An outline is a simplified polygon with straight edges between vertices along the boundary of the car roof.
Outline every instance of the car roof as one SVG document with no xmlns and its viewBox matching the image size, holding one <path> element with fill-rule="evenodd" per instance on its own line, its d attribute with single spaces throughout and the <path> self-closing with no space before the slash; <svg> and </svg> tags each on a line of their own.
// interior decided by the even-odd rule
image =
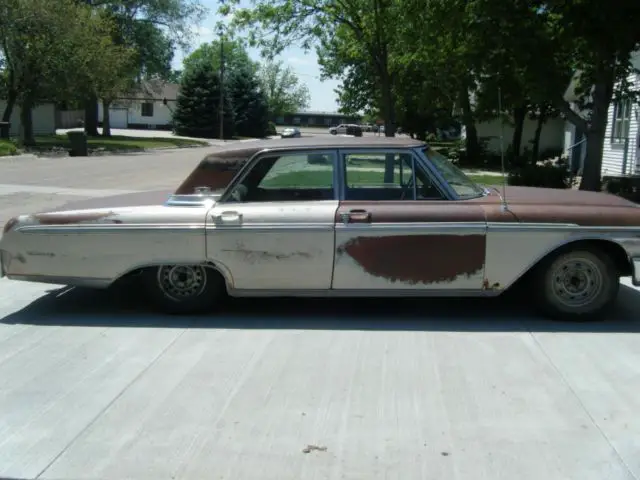
<svg viewBox="0 0 640 480">
<path fill-rule="evenodd" d="M 262 151 L 275 150 L 285 151 L 308 149 L 362 148 L 366 149 L 377 148 L 381 149 L 390 148 L 415 148 L 427 145 L 423 142 L 406 137 L 377 137 L 373 136 L 359 137 L 328 135 L 320 135 L 303 137 L 282 139 L 281 138 L 230 142 L 205 157 L 185 180 L 180 185 L 174 193 L 183 194 L 191 193 L 196 186 L 208 186 L 213 190 L 225 188 L 237 171 L 254 155 Z"/>
<path fill-rule="evenodd" d="M 343 137 L 323 134 L 315 136 L 305 136 L 294 139 L 282 140 L 278 138 L 231 142 L 227 143 L 216 151 L 206 156 L 204 160 L 215 161 L 216 158 L 227 157 L 236 157 L 244 155 L 252 155 L 266 149 L 280 149 L 339 148 L 413 148 L 427 145 L 423 142 L 406 137 L 379 137 L 375 136 L 359 137 Z"/>
</svg>

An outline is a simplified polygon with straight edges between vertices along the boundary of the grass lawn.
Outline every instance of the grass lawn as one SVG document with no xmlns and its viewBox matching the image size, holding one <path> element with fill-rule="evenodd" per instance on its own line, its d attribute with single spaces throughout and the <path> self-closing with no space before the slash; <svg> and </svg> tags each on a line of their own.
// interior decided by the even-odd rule
<svg viewBox="0 0 640 480">
<path fill-rule="evenodd" d="M 477 184 L 489 186 L 496 185 L 502 185 L 503 181 L 501 176 L 489 175 L 481 175 L 483 174 L 476 175 L 467 173 L 467 177 L 468 177 Z"/>
<path fill-rule="evenodd" d="M 0 156 L 4 156 L 13 155 L 17 154 L 17 149 L 14 143 L 8 140 L 0 140 Z"/>
<path fill-rule="evenodd" d="M 291 172 L 287 172 L 265 178 L 262 182 L 260 186 L 266 188 L 283 188 L 301 186 L 320 188 L 332 188 L 333 180 L 333 172 L 329 169 L 325 170 L 315 170 Z M 374 185 L 378 186 L 383 184 L 384 176 L 384 170 L 374 172 L 372 171 L 353 171 L 349 173 L 347 180 L 348 185 Z M 399 186 L 399 173 L 395 173 L 394 184 Z"/>
<path fill-rule="evenodd" d="M 202 141 L 183 139 L 168 137 L 141 137 L 114 136 L 110 137 L 88 137 L 88 144 L 89 150 L 104 150 L 108 151 L 131 150 L 142 150 L 156 148 L 169 148 L 207 145 L 207 143 Z M 68 149 L 70 146 L 69 138 L 65 135 L 53 135 L 49 136 L 36 136 L 36 147 L 28 147 L 28 150 L 33 151 L 51 150 L 58 148 Z"/>
</svg>

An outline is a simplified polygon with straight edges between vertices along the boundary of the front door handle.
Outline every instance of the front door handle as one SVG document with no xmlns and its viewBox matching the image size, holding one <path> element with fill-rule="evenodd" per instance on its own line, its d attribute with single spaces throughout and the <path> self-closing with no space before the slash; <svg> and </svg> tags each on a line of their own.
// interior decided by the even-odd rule
<svg viewBox="0 0 640 480">
<path fill-rule="evenodd" d="M 242 223 L 242 213 L 235 211 L 223 211 L 223 212 L 213 215 L 214 221 L 217 223 Z"/>
<path fill-rule="evenodd" d="M 371 223 L 371 213 L 363 209 L 355 209 L 348 212 L 348 217 L 349 223 Z"/>
</svg>

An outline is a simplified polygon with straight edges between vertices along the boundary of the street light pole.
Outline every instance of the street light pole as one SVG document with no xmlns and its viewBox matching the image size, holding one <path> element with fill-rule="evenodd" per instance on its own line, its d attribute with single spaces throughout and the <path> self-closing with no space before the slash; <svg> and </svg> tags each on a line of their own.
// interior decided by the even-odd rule
<svg viewBox="0 0 640 480">
<path fill-rule="evenodd" d="M 219 130 L 220 140 L 224 139 L 224 75 L 224 35 L 221 27 L 220 32 L 220 73 L 219 77 L 220 81 L 219 94 Z"/>
</svg>

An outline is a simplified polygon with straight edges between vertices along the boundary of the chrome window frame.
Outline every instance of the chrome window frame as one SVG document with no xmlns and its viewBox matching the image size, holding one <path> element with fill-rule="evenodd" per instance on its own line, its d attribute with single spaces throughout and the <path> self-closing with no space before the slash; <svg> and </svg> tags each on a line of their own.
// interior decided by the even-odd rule
<svg viewBox="0 0 640 480">
<path fill-rule="evenodd" d="M 441 185 L 444 185 L 450 197 L 450 200 L 459 201 L 473 200 L 485 196 L 488 192 L 484 189 L 484 194 L 471 197 L 460 197 L 444 178 L 437 168 L 433 165 L 423 150 L 429 144 L 426 144 L 420 147 L 415 147 L 414 150 L 420 160 L 427 169 L 438 179 Z"/>
<path fill-rule="evenodd" d="M 436 202 L 441 201 L 455 200 L 455 194 L 441 176 L 436 169 L 421 157 L 420 147 L 381 148 L 351 147 L 338 150 L 338 168 L 341 176 L 340 185 L 340 200 L 347 201 L 345 197 L 347 176 L 346 178 L 346 167 L 345 156 L 351 154 L 365 153 L 388 154 L 410 154 L 412 157 L 412 163 L 414 183 L 414 198 L 409 200 L 400 200 L 397 202 L 408 201 L 432 201 Z M 421 168 L 442 195 L 443 199 L 417 199 L 416 168 Z M 364 200 L 374 202 L 377 200 Z"/>
<path fill-rule="evenodd" d="M 229 202 L 228 199 L 236 186 L 242 182 L 258 162 L 265 158 L 276 156 L 320 154 L 325 154 L 333 157 L 333 173 L 332 177 L 333 183 L 333 200 L 339 200 L 338 189 L 339 182 L 338 167 L 338 151 L 334 148 L 317 148 L 312 147 L 308 148 L 295 148 L 273 149 L 263 149 L 252 156 L 240 170 L 229 184 L 216 203 L 219 204 L 236 204 L 239 202 Z M 242 202 L 245 203 L 267 203 L 265 202 Z M 280 202 L 284 204 L 290 202 Z"/>
</svg>

